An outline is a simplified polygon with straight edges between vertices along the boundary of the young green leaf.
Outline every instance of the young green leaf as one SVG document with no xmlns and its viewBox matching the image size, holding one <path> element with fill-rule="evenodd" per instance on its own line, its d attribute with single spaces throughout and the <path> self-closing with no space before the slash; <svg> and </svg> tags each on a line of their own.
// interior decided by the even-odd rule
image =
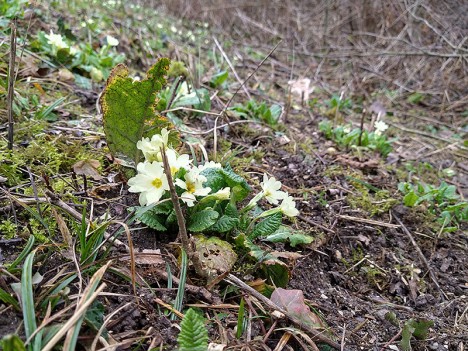
<svg viewBox="0 0 468 351">
<path fill-rule="evenodd" d="M 215 224 L 219 216 L 219 213 L 215 211 L 210 208 L 207 208 L 199 212 L 194 213 L 189 219 L 189 222 L 187 228 L 189 231 L 196 232 L 201 232 L 208 229 L 214 224 Z"/>
<path fill-rule="evenodd" d="M 264 237 L 272 234 L 280 228 L 282 220 L 282 216 L 281 212 L 277 212 L 267 217 L 266 217 L 256 225 L 253 230 L 249 235 L 249 238 L 252 240 L 260 236 Z"/>
<path fill-rule="evenodd" d="M 185 315 L 181 323 L 181 332 L 180 332 L 177 340 L 179 345 L 179 351 L 206 351 L 208 348 L 208 332 L 204 324 L 204 318 L 198 314 L 192 309 L 189 309 Z"/>
<path fill-rule="evenodd" d="M 313 237 L 306 234 L 300 231 L 293 231 L 287 227 L 282 226 L 272 234 L 265 237 L 264 241 L 277 242 L 287 242 L 289 241 L 292 247 L 296 247 L 298 245 L 311 243 L 314 239 Z"/>
</svg>

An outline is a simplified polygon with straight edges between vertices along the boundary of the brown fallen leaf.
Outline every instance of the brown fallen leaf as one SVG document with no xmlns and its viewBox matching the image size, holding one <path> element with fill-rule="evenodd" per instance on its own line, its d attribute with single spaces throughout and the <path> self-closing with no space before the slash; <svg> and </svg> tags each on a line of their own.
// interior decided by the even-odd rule
<svg viewBox="0 0 468 351">
<path fill-rule="evenodd" d="M 310 308 L 305 304 L 304 297 L 302 290 L 289 290 L 281 288 L 276 288 L 273 293 L 270 300 L 280 307 L 299 320 L 304 324 L 312 328 L 325 328 L 325 327 L 321 320 L 315 313 L 311 312 Z"/>
<path fill-rule="evenodd" d="M 76 174 L 79 175 L 84 175 L 92 177 L 95 180 L 100 180 L 103 178 L 100 174 L 98 170 L 99 165 L 100 167 L 100 163 L 98 160 L 92 159 L 88 159 L 86 160 L 82 160 L 77 162 L 73 165 L 73 169 Z"/>
<path fill-rule="evenodd" d="M 71 248 L 73 244 L 73 241 L 72 236 L 66 223 L 62 216 L 58 213 L 54 207 L 51 207 L 51 211 L 56 221 L 58 228 L 61 233 L 65 243 L 69 249 L 70 248 Z"/>
<path fill-rule="evenodd" d="M 165 262 L 161 255 L 161 254 L 160 250 L 157 250 L 145 249 L 141 252 L 137 253 L 135 253 L 135 263 L 139 265 L 149 265 L 154 266 L 161 265 L 165 265 Z M 130 258 L 130 256 L 125 256 L 120 259 L 123 261 L 128 261 Z"/>
</svg>

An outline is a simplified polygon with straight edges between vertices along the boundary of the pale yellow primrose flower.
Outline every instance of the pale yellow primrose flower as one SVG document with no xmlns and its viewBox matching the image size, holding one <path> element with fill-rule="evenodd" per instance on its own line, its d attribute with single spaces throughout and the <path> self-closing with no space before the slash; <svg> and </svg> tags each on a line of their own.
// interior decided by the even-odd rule
<svg viewBox="0 0 468 351">
<path fill-rule="evenodd" d="M 194 206 L 194 202 L 196 201 L 196 196 L 207 196 L 212 189 L 208 187 L 204 188 L 202 184 L 208 180 L 205 176 L 199 174 L 198 170 L 196 168 L 185 174 L 185 181 L 178 179 L 175 180 L 175 184 L 181 188 L 187 190 L 181 194 L 180 198 L 190 207 Z"/>
<path fill-rule="evenodd" d="M 62 35 L 58 34 L 54 34 L 52 30 L 51 29 L 50 34 L 46 34 L 45 37 L 48 41 L 48 45 L 49 44 L 57 48 L 57 50 L 67 48 L 70 46 L 64 41 Z"/>
<path fill-rule="evenodd" d="M 189 155 L 185 154 L 179 156 L 173 149 L 166 149 L 166 154 L 171 171 L 171 174 L 174 175 L 182 168 L 186 169 L 188 170 L 190 166 L 191 160 L 189 159 Z"/>
<path fill-rule="evenodd" d="M 295 208 L 296 204 L 295 202 L 291 196 L 287 195 L 283 200 L 279 208 L 281 212 L 287 216 L 292 217 L 299 215 L 299 211 Z"/>
<path fill-rule="evenodd" d="M 216 200 L 220 200 L 220 201 L 224 200 L 228 200 L 230 197 L 230 187 L 226 187 L 226 188 L 221 189 L 215 193 L 214 193 L 209 196 L 213 196 Z"/>
<path fill-rule="evenodd" d="M 107 36 L 106 37 L 106 41 L 109 46 L 117 46 L 119 43 L 119 41 L 115 38 L 109 35 Z"/>
<path fill-rule="evenodd" d="M 144 138 L 137 142 L 137 148 L 143 152 L 145 159 L 149 162 L 158 161 L 162 161 L 162 158 L 160 152 L 161 147 L 167 147 L 169 134 L 170 132 L 165 128 L 161 129 L 161 134 L 156 134 L 152 136 L 151 140 L 148 138 Z"/>
<path fill-rule="evenodd" d="M 281 190 L 281 182 L 276 180 L 274 177 L 269 178 L 265 173 L 263 177 L 263 183 L 262 181 L 261 185 L 264 195 L 268 202 L 272 204 L 277 205 L 279 201 L 278 200 L 284 199 L 287 195 L 287 193 L 279 190 L 280 188 Z"/>
<path fill-rule="evenodd" d="M 137 167 L 138 174 L 134 177 L 128 180 L 129 192 L 137 193 L 141 193 L 139 200 L 141 206 L 150 205 L 159 201 L 166 190 L 169 190 L 169 186 L 162 165 L 158 162 L 144 162 L 138 164 Z"/>
<path fill-rule="evenodd" d="M 375 122 L 374 126 L 375 130 L 375 134 L 378 135 L 382 135 L 384 131 L 388 129 L 390 127 L 385 122 L 378 120 L 380 121 Z"/>
</svg>

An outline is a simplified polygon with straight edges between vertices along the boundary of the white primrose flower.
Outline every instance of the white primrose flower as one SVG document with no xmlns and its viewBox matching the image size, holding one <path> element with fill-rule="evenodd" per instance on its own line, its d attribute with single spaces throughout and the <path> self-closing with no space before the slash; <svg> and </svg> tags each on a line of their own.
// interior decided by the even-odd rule
<svg viewBox="0 0 468 351">
<path fill-rule="evenodd" d="M 137 142 L 137 148 L 143 152 L 145 158 L 147 162 L 159 161 L 163 161 L 160 152 L 160 148 L 163 146 L 167 147 L 169 134 L 170 132 L 165 128 L 163 128 L 160 134 L 156 134 L 152 136 L 151 140 L 148 138 L 144 138 Z"/>
<path fill-rule="evenodd" d="M 180 198 L 190 207 L 194 206 L 194 202 L 196 201 L 196 196 L 207 196 L 212 189 L 208 187 L 204 188 L 202 184 L 208 180 L 205 176 L 199 174 L 198 170 L 195 168 L 190 171 L 184 175 L 185 182 L 181 179 L 176 179 L 174 183 L 181 188 L 187 190 L 181 194 Z"/>
<path fill-rule="evenodd" d="M 117 46 L 119 43 L 118 39 L 115 38 L 109 35 L 106 36 L 106 41 L 109 46 Z"/>
<path fill-rule="evenodd" d="M 278 204 L 278 200 L 284 199 L 287 195 L 287 193 L 279 190 L 281 187 L 281 182 L 276 180 L 274 177 L 269 178 L 265 173 L 263 177 L 263 181 L 261 184 L 262 189 L 265 197 L 269 203 L 276 205 Z"/>
<path fill-rule="evenodd" d="M 159 201 L 160 199 L 169 188 L 168 182 L 162 166 L 159 162 L 144 162 L 138 164 L 137 167 L 138 174 L 134 177 L 128 180 L 129 192 L 137 193 L 141 193 L 139 200 L 141 206 L 150 205 Z"/>
<path fill-rule="evenodd" d="M 190 166 L 191 160 L 189 159 L 189 155 L 185 154 L 181 155 L 179 155 L 172 149 L 166 149 L 166 154 L 171 171 L 171 174 L 174 175 L 182 168 L 186 169 L 188 170 Z"/>
<path fill-rule="evenodd" d="M 211 196 L 212 196 L 218 200 L 228 200 L 230 197 L 230 187 L 226 187 L 217 191 L 217 192 L 210 195 Z"/>
<path fill-rule="evenodd" d="M 45 37 L 48 41 L 48 45 L 49 44 L 54 47 L 58 50 L 66 48 L 70 47 L 69 46 L 64 40 L 61 34 L 54 34 L 52 30 L 51 29 L 50 34 L 46 34 Z"/>
<path fill-rule="evenodd" d="M 384 131 L 385 131 L 390 127 L 386 123 L 380 120 L 376 122 L 375 122 L 374 126 L 375 130 L 375 134 L 378 135 L 382 135 Z"/>
<path fill-rule="evenodd" d="M 299 211 L 296 208 L 296 204 L 292 197 L 288 195 L 284 197 L 282 202 L 279 208 L 281 212 L 287 216 L 292 217 L 299 215 Z"/>
</svg>

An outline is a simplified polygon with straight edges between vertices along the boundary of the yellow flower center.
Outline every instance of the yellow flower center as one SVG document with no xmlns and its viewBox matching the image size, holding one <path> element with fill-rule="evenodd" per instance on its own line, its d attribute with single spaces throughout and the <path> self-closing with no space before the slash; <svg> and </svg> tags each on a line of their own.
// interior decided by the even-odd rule
<svg viewBox="0 0 468 351">
<path fill-rule="evenodd" d="M 188 192 L 193 194 L 195 191 L 195 183 L 188 181 L 186 182 L 187 190 Z"/>
<path fill-rule="evenodd" d="M 174 175 L 175 175 L 176 172 L 177 174 L 178 169 L 175 167 L 173 166 L 169 169 L 171 169 L 171 174 Z"/>
<path fill-rule="evenodd" d="M 157 188 L 160 188 L 162 186 L 162 182 L 160 178 L 156 178 L 152 181 L 152 185 Z"/>
</svg>

